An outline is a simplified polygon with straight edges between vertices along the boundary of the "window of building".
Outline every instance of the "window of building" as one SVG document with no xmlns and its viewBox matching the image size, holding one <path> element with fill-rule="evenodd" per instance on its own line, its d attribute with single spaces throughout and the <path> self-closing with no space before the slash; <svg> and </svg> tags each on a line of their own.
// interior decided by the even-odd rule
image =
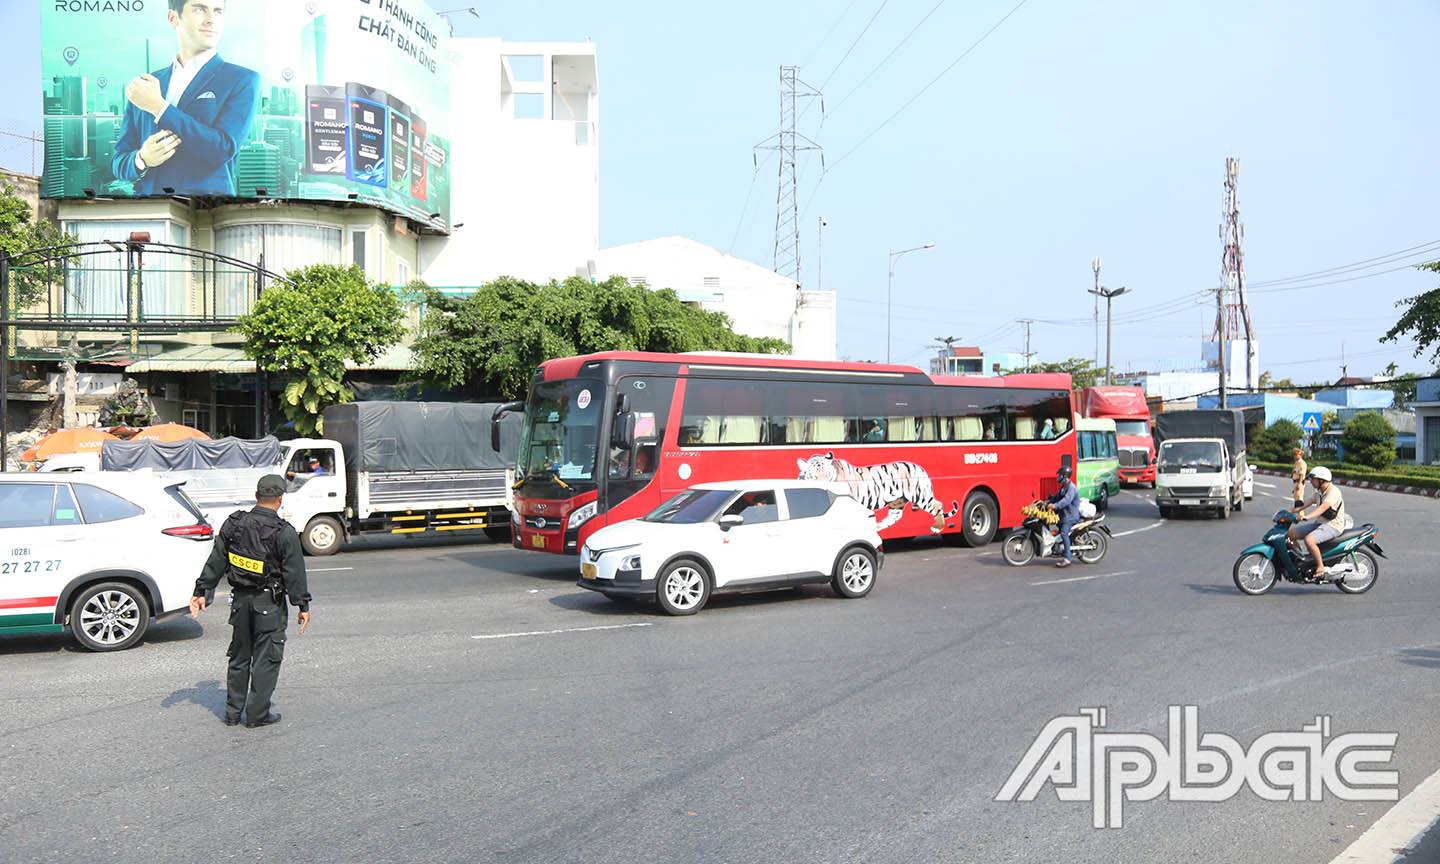
<svg viewBox="0 0 1440 864">
<path fill-rule="evenodd" d="M 352 264 L 365 272 L 368 268 L 366 253 L 366 237 L 367 231 L 363 229 L 351 230 Z"/>
<path fill-rule="evenodd" d="M 340 227 L 295 223 L 247 223 L 220 227 L 215 230 L 215 244 L 217 253 L 251 263 L 262 264 L 267 272 L 280 274 L 314 264 L 340 265 L 342 261 L 342 233 Z M 223 315 L 236 315 L 248 312 L 253 293 L 250 274 L 237 272 L 228 274 L 222 272 L 216 275 L 216 308 Z"/>
<path fill-rule="evenodd" d="M 535 93 L 516 93 L 512 95 L 513 118 L 517 120 L 532 120 L 545 119 L 545 108 L 544 95 Z"/>
<path fill-rule="evenodd" d="M 66 270 L 64 305 L 65 313 L 73 317 L 124 317 L 128 314 L 127 301 L 125 252 L 122 248 L 85 256 L 83 266 L 72 266 Z M 189 276 L 192 260 L 189 256 L 157 250 L 146 252 L 141 297 L 142 315 L 146 317 L 175 317 L 187 314 Z M 78 220 L 65 222 L 64 229 L 82 243 L 109 241 L 119 244 L 128 241 L 134 232 L 146 232 L 154 242 L 184 245 L 188 232 L 185 225 L 159 220 Z"/>
<path fill-rule="evenodd" d="M 545 81 L 543 55 L 506 55 L 505 60 L 509 65 L 512 81 L 533 83 Z"/>
<path fill-rule="evenodd" d="M 397 258 L 396 265 L 396 273 L 397 277 L 395 285 L 397 287 L 402 288 L 408 285 L 410 281 L 410 266 L 406 261 Z"/>
</svg>

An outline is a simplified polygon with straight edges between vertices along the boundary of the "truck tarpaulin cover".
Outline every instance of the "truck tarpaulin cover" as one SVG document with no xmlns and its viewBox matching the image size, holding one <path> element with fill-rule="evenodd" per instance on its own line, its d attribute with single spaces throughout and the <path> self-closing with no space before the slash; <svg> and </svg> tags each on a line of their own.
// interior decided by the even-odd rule
<svg viewBox="0 0 1440 864">
<path fill-rule="evenodd" d="M 1233 453 L 1244 451 L 1246 447 L 1243 410 L 1238 409 L 1210 409 L 1167 412 L 1156 415 L 1156 433 L 1160 442 L 1173 438 L 1222 438 Z"/>
<path fill-rule="evenodd" d="M 1082 392 L 1082 414 L 1087 417 L 1095 417 L 1136 418 L 1149 416 L 1149 409 L 1142 389 L 1138 387 L 1122 386 L 1097 386 L 1085 388 Z"/>
<path fill-rule="evenodd" d="M 279 442 L 274 436 L 258 439 L 244 439 L 229 437 L 212 440 L 190 439 L 172 442 L 142 441 L 106 441 L 101 451 L 101 470 L 131 471 L 148 468 L 159 470 L 182 470 L 216 468 L 247 468 L 276 466 L 280 460 Z"/>
<path fill-rule="evenodd" d="M 324 411 L 324 436 L 342 444 L 348 471 L 404 471 L 512 468 L 516 461 L 521 414 L 504 414 L 501 425 L 501 453 L 490 448 L 490 422 L 497 403 L 396 402 L 371 401 L 333 405 Z"/>
</svg>

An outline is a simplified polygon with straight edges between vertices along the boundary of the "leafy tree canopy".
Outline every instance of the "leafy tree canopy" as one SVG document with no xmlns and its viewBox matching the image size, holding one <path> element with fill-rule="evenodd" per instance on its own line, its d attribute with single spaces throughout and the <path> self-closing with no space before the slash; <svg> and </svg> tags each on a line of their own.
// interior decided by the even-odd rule
<svg viewBox="0 0 1440 864">
<path fill-rule="evenodd" d="M 1255 458 L 1263 461 L 1278 462 L 1287 462 L 1291 460 L 1293 449 L 1298 446 L 1303 433 L 1299 425 L 1288 419 L 1280 419 L 1262 431 L 1251 446 Z"/>
<path fill-rule="evenodd" d="M 34 218 L 29 204 L 17 194 L 9 183 L 0 183 L 0 250 L 11 256 L 37 249 L 69 245 L 74 242 L 72 237 L 63 233 L 52 223 Z M 16 304 L 21 309 L 42 297 L 53 276 L 58 278 L 59 270 L 27 270 L 22 267 L 15 271 Z M 62 254 L 62 250 L 56 249 L 54 254 Z"/>
<path fill-rule="evenodd" d="M 1072 387 L 1076 389 L 1101 384 L 1103 379 L 1103 368 L 1097 368 L 1092 360 L 1072 357 L 1062 361 L 1031 364 L 1027 371 L 1031 373 L 1066 373 L 1072 377 Z M 1015 374 L 1025 372 L 1024 368 L 1003 370 L 1003 374 Z"/>
<path fill-rule="evenodd" d="M 1400 319 L 1380 340 L 1394 342 L 1402 335 L 1412 335 L 1416 345 L 1414 356 L 1418 357 L 1434 346 L 1430 362 L 1440 362 L 1440 287 L 1415 296 L 1398 301 L 1395 305 L 1406 309 Z M 1440 273 L 1440 260 L 1418 265 L 1418 269 L 1427 270 L 1433 273 Z"/>
<path fill-rule="evenodd" d="M 421 334 L 414 347 L 418 376 L 446 386 L 509 398 L 523 397 L 536 366 L 549 359 L 614 350 L 674 352 L 707 350 L 783 354 L 791 347 L 781 339 L 748 337 L 734 332 L 727 316 L 682 303 L 671 289 L 649 290 L 617 276 L 596 284 L 578 277 L 539 285 L 508 277 L 498 279 L 461 298 L 426 289 Z"/>
<path fill-rule="evenodd" d="M 1347 460 L 1378 469 L 1388 468 L 1396 458 L 1395 431 L 1391 424 L 1378 412 L 1362 412 L 1350 418 L 1341 433 L 1341 445 Z"/>
<path fill-rule="evenodd" d="M 354 400 L 353 392 L 343 386 L 347 360 L 362 366 L 399 341 L 403 334 L 401 300 L 391 288 L 368 283 L 359 267 L 342 268 L 330 265 L 314 265 L 289 272 L 287 283 L 273 284 L 263 291 L 251 313 L 240 318 L 236 328 L 244 337 L 243 350 L 262 370 L 290 375 L 281 406 L 301 435 L 323 434 L 322 412 L 326 406 Z"/>
</svg>

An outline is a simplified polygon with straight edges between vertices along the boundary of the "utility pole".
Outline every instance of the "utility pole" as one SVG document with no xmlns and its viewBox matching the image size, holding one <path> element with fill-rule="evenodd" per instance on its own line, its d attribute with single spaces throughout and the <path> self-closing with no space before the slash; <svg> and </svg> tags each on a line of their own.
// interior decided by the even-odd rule
<svg viewBox="0 0 1440 864">
<path fill-rule="evenodd" d="M 1108 289 L 1097 289 L 1090 292 L 1097 295 L 1097 301 L 1102 296 L 1107 302 L 1106 352 L 1105 384 L 1109 385 L 1111 381 L 1111 300 L 1116 297 L 1128 292 L 1128 288 L 1123 287 L 1114 290 Z"/>
<path fill-rule="evenodd" d="M 952 346 L 954 342 L 960 341 L 960 337 L 946 336 L 948 337 L 935 337 L 937 341 L 944 344 L 944 353 L 943 374 L 947 375 L 951 374 L 950 369 L 950 359 L 952 352 Z"/>
<path fill-rule="evenodd" d="M 1217 299 L 1217 324 L 1219 339 L 1218 345 L 1219 391 L 1219 406 L 1222 410 L 1227 407 L 1226 392 L 1226 347 L 1228 339 L 1228 331 L 1224 301 L 1225 289 L 1223 285 L 1216 289 Z"/>
<path fill-rule="evenodd" d="M 823 290 L 823 285 L 822 281 L 823 275 L 822 265 L 823 261 L 823 230 L 827 225 L 826 217 L 820 216 L 817 232 L 817 279 L 816 290 Z"/>
<path fill-rule="evenodd" d="M 1090 293 L 1097 295 L 1094 301 L 1094 366 L 1098 369 L 1099 358 L 1098 302 L 1100 286 L 1099 279 L 1099 275 L 1101 268 L 1101 259 L 1097 257 L 1092 263 L 1092 267 L 1095 279 L 1095 287 Z"/>
<path fill-rule="evenodd" d="M 1030 344 L 1031 326 L 1034 322 L 1034 319 L 1023 318 L 1015 320 L 1024 326 L 1025 330 L 1024 369 L 1027 374 L 1029 372 L 1030 358 L 1033 354 L 1030 350 Z M 1096 302 L 1098 305 L 1098 296 Z"/>
</svg>

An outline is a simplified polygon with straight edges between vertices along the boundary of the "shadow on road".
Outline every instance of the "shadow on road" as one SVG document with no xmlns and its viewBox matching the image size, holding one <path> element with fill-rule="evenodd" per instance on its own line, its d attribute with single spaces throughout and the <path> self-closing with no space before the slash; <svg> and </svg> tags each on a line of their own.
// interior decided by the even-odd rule
<svg viewBox="0 0 1440 864">
<path fill-rule="evenodd" d="M 1400 662 L 1417 667 L 1433 669 L 1440 669 L 1440 650 L 1430 649 L 1404 649 L 1399 652 L 1403 657 Z"/>
<path fill-rule="evenodd" d="M 177 690 L 162 700 L 161 707 L 166 709 L 182 704 L 193 704 L 207 709 L 219 719 L 223 719 L 226 694 L 222 682 L 216 679 L 198 681 L 195 686 Z"/>
</svg>

